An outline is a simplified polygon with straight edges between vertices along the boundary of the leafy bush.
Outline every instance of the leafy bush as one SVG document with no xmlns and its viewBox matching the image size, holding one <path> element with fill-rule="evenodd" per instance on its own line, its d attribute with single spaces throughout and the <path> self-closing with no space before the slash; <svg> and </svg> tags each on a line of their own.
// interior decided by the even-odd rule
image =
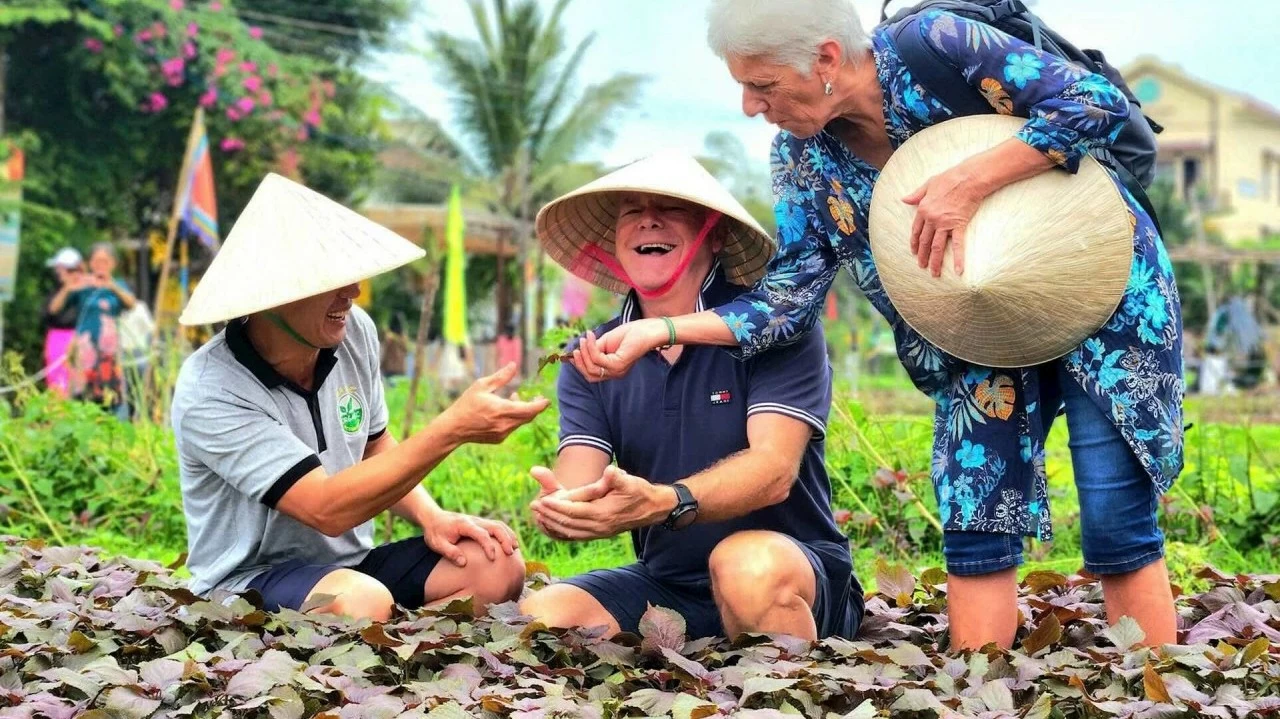
<svg viewBox="0 0 1280 719">
<path fill-rule="evenodd" d="M 1141 648 L 1142 632 L 1128 617 L 1109 628 L 1101 617 L 1100 587 L 1092 580 L 1040 571 L 1025 578 L 1019 598 L 1023 620 L 1015 648 L 948 655 L 943 574 L 935 569 L 917 578 L 901 567 L 884 566 L 858 641 L 832 638 L 814 644 L 785 637 L 686 641 L 682 619 L 667 610 L 651 608 L 641 623 L 641 635 L 604 640 L 595 631 L 551 630 L 520 615 L 514 603 L 495 606 L 489 618 L 475 619 L 468 599 L 440 609 L 399 613 L 384 625 L 288 611 L 264 613 L 255 593 L 202 600 L 181 587 L 163 565 L 137 560 L 106 561 L 89 550 L 9 539 L 0 548 L 0 716 L 156 717 L 342 717 L 717 717 L 982 717 L 992 719 L 1113 716 L 1242 718 L 1280 713 L 1280 580 L 1202 572 L 1214 588 L 1178 601 L 1181 647 Z"/>
</svg>

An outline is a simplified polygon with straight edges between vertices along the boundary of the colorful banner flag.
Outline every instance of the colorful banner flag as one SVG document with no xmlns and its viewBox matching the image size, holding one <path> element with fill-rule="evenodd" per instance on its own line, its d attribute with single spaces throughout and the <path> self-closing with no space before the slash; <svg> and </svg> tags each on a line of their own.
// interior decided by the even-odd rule
<svg viewBox="0 0 1280 719">
<path fill-rule="evenodd" d="M 443 334 L 445 342 L 457 345 L 468 345 L 468 336 L 466 310 L 464 236 L 465 225 L 461 205 L 460 188 L 455 184 L 451 190 L 447 211 L 445 230 L 446 248 L 446 262 L 444 286 L 445 295 L 443 305 Z"/>
<path fill-rule="evenodd" d="M 204 123 L 203 112 L 197 112 L 192 130 L 192 139 L 189 156 L 185 160 L 183 166 L 187 174 L 181 186 L 185 195 L 181 198 L 180 213 L 182 225 L 210 249 L 216 249 L 219 242 L 215 185 L 208 138 Z"/>
<path fill-rule="evenodd" d="M 24 156 L 20 148 L 6 144 L 0 147 L 0 212 L 0 303 L 12 301 L 18 263 L 18 248 L 22 199 L 22 182 L 24 174 Z"/>
</svg>

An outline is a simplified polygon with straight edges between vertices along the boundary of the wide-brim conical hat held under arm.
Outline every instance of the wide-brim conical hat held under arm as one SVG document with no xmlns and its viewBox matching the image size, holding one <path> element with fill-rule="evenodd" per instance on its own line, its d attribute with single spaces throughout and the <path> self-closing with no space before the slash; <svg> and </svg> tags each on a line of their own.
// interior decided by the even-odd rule
<svg viewBox="0 0 1280 719">
<path fill-rule="evenodd" d="M 713 233 L 723 244 L 718 256 L 727 277 L 736 284 L 749 287 L 763 277 L 766 266 L 774 251 L 773 239 L 732 195 L 690 155 L 676 151 L 662 151 L 623 167 L 562 196 L 543 207 L 535 218 L 537 235 L 545 250 L 556 262 L 576 276 L 614 293 L 623 294 L 632 288 L 600 256 L 611 257 L 615 254 L 614 237 L 620 196 L 628 192 L 652 193 L 680 199 L 701 205 L 722 215 Z"/>
<path fill-rule="evenodd" d="M 394 232 L 324 196 L 272 172 L 264 178 L 195 289 L 178 322 L 184 325 L 214 324 L 242 317 L 351 285 L 425 257 L 425 251 Z"/>
<path fill-rule="evenodd" d="M 1110 175 L 1093 157 L 1085 156 L 1076 175 L 1054 169 L 1004 187 L 985 199 L 965 231 L 963 276 L 955 273 L 952 259 L 953 243 L 948 243 L 940 279 L 920 267 L 909 243 L 916 208 L 901 201 L 928 179 L 1012 137 L 1026 120 L 992 114 L 949 120 L 921 131 L 893 152 L 873 190 L 869 221 L 872 253 L 886 293 L 905 321 L 938 348 L 964 361 L 988 367 L 1028 367 L 1054 360 L 1071 351 L 1109 320 L 1125 293 L 1132 264 L 1134 219 Z"/>
</svg>

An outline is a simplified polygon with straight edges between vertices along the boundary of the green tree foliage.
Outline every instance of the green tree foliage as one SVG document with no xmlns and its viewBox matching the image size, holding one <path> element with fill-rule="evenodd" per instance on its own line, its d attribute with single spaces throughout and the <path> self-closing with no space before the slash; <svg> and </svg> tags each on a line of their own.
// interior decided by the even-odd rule
<svg viewBox="0 0 1280 719">
<path fill-rule="evenodd" d="M 235 5 L 235 13 L 247 24 L 262 29 L 264 41 L 285 53 L 303 53 L 348 68 L 370 51 L 396 45 L 391 36 L 408 17 L 414 6 L 413 0 L 240 0 Z"/>
<path fill-rule="evenodd" d="M 488 198 L 492 210 L 526 221 L 572 179 L 580 177 L 581 166 L 574 163 L 588 148 L 612 138 L 615 119 L 637 99 L 644 77 L 620 72 L 575 94 L 576 75 L 595 35 L 589 35 L 571 47 L 561 19 L 571 0 L 557 0 L 545 16 L 537 0 L 468 0 L 478 39 L 462 38 L 439 31 L 428 34 L 430 48 L 456 103 L 461 139 L 466 140 L 483 184 L 469 194 Z M 533 261 L 531 237 L 523 233 L 518 237 L 521 265 Z M 524 294 L 525 317 L 537 316 L 528 286 Z M 517 279 L 516 263 L 507 263 L 508 278 Z M 532 346 L 532 337 L 524 336 L 525 346 Z"/>
<path fill-rule="evenodd" d="M 31 366 L 39 358 L 38 303 L 50 280 L 42 265 L 49 254 L 65 243 L 83 248 L 95 240 L 142 239 L 167 225 L 186 141 L 196 107 L 204 107 L 217 188 L 220 224 L 224 234 L 263 176 L 272 170 L 296 175 L 317 190 L 342 201 L 357 200 L 373 174 L 376 152 L 385 135 L 380 94 L 350 67 L 353 57 L 384 36 L 378 34 L 407 11 L 397 2 L 365 30 L 367 3 L 352 4 L 352 17 L 325 20 L 335 28 L 354 23 L 364 36 L 312 29 L 312 38 L 353 38 L 334 42 L 343 55 L 304 50 L 280 37 L 270 25 L 246 23 L 240 11 L 278 15 L 284 4 L 223 0 L 20 0 L 0 8 L 0 49 L 8 57 L 6 82 L 1 84 L 6 132 L 27 149 L 26 201 L 50 212 L 24 211 L 18 300 L 5 308 L 11 330 L 5 346 L 23 353 Z"/>
<path fill-rule="evenodd" d="M 644 78 L 623 72 L 573 93 L 577 72 L 595 36 L 590 34 L 571 49 L 561 19 L 570 0 L 557 0 L 545 18 L 537 0 L 469 0 L 478 39 L 467 39 L 441 32 L 430 33 L 428 40 L 458 107 L 458 124 L 483 176 L 495 185 L 498 209 L 521 217 L 555 189 L 558 176 L 593 145 L 611 139 L 614 119 L 637 99 Z M 527 182 L 527 198 L 521 184 Z"/>
</svg>

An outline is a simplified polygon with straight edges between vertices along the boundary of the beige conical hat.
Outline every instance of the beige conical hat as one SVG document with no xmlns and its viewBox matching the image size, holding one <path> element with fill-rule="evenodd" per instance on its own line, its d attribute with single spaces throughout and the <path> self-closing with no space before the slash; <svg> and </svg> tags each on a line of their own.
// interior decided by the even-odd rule
<svg viewBox="0 0 1280 719">
<path fill-rule="evenodd" d="M 956 276 L 949 243 L 940 279 L 919 267 L 909 245 L 915 208 L 900 201 L 931 177 L 1015 135 L 1026 119 L 984 114 L 950 120 L 919 132 L 893 153 L 874 187 L 869 219 L 870 239 L 875 263 L 887 294 L 906 322 L 937 347 L 962 360 L 989 367 L 1026 367 L 1049 361 L 1068 353 L 1110 319 L 1124 294 L 1132 264 L 1134 220 L 1110 175 L 1094 158 L 1085 156 L 1075 176 L 1055 169 L 1007 186 L 985 199 L 965 232 L 964 275 Z"/>
<path fill-rule="evenodd" d="M 679 198 L 723 213 L 715 231 L 724 244 L 718 256 L 728 278 L 738 284 L 749 287 L 763 276 L 766 265 L 775 250 L 772 238 L 733 196 L 690 155 L 669 149 L 627 165 L 562 196 L 542 208 L 536 218 L 537 235 L 547 253 L 565 269 L 593 284 L 621 295 L 631 288 L 602 263 L 583 251 L 593 242 L 611 257 L 614 253 L 614 233 L 619 195 L 625 192 L 644 192 Z"/>
<path fill-rule="evenodd" d="M 231 320 L 350 285 L 406 264 L 424 256 L 424 250 L 386 228 L 333 201 L 293 181 L 273 173 L 265 176 L 193 293 L 179 320 L 182 325 L 201 325 Z"/>
</svg>

